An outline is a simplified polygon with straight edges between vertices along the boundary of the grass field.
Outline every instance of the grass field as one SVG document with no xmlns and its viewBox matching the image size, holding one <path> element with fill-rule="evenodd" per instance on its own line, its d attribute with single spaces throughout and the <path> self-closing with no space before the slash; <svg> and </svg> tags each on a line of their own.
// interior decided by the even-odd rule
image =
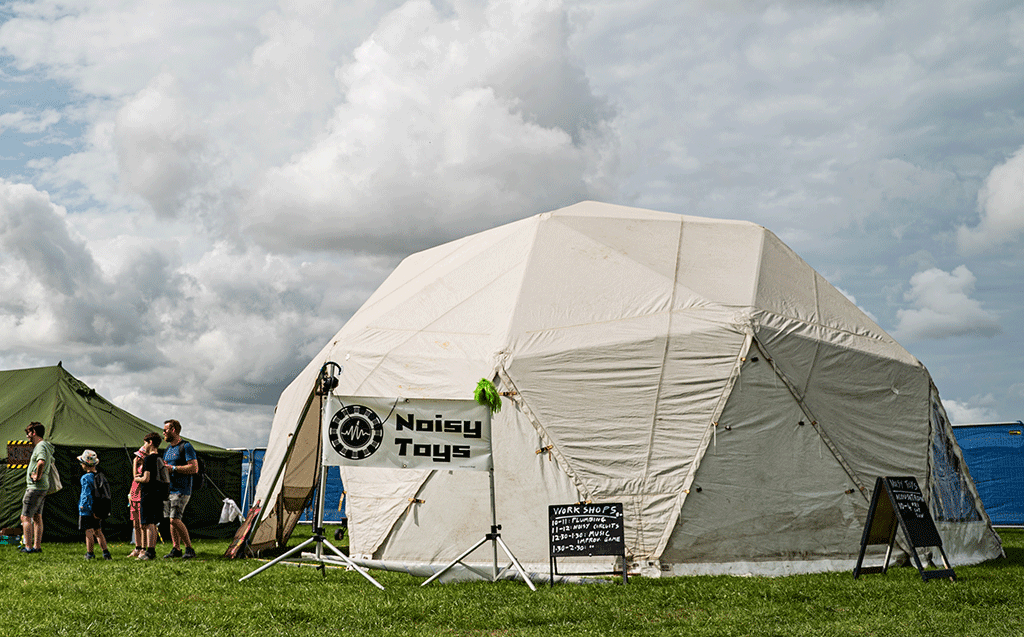
<svg viewBox="0 0 1024 637">
<path fill-rule="evenodd" d="M 330 569 L 324 577 L 315 569 L 278 565 L 243 583 L 236 580 L 261 565 L 256 560 L 223 560 L 226 541 L 198 542 L 198 560 L 141 562 L 125 558 L 130 546 L 112 546 L 115 560 L 85 562 L 83 544 L 48 544 L 41 555 L 23 555 L 14 547 L 0 546 L 1 600 L 0 637 L 31 635 L 105 636 L 109 635 L 202 637 L 250 635 L 469 635 L 473 636 L 570 635 L 1023 635 L 1022 596 L 1024 589 L 1024 531 L 1006 530 L 1000 532 L 1008 557 L 973 567 L 956 567 L 958 582 L 922 581 L 914 568 L 893 568 L 886 574 L 865 575 L 856 581 L 848 572 L 778 578 L 700 577 L 655 579 L 631 578 L 630 583 L 544 586 L 532 593 L 522 582 L 435 584 L 421 589 L 421 580 L 400 574 L 372 573 L 388 589 L 382 593 L 356 573 Z"/>
</svg>

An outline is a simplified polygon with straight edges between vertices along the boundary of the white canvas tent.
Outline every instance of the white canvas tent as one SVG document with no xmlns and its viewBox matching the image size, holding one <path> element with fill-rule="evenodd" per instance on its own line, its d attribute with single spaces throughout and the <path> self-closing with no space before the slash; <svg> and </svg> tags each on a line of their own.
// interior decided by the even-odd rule
<svg viewBox="0 0 1024 637">
<path fill-rule="evenodd" d="M 286 389 L 279 400 L 256 498 L 266 504 L 251 541 L 257 550 L 286 542 L 312 485 L 318 462 L 319 404 L 313 389 L 324 361 L 341 364 L 339 395 L 468 399 L 480 377 L 492 378 L 508 396 L 492 424 L 498 516 L 504 539 L 529 570 L 548 571 L 547 505 L 583 501 L 624 503 L 628 555 L 645 574 L 728 573 L 776 574 L 853 569 L 876 476 L 917 476 L 953 564 L 975 563 L 1002 554 L 926 368 L 770 232 L 757 225 L 585 202 L 480 233 L 409 256 Z M 486 473 L 344 469 L 352 557 L 388 564 L 444 564 L 489 531 L 490 515 Z M 608 569 L 613 558 L 594 558 L 594 568 Z"/>
</svg>

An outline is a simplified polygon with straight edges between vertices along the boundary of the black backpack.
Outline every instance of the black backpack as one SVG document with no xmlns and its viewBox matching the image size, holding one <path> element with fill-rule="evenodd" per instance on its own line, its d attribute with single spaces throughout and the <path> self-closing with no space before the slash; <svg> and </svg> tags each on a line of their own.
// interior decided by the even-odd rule
<svg viewBox="0 0 1024 637">
<path fill-rule="evenodd" d="M 93 515 L 100 519 L 105 519 L 110 515 L 112 498 L 111 490 L 109 482 L 103 473 L 96 472 L 93 481 Z"/>
<path fill-rule="evenodd" d="M 198 454 L 196 454 L 197 462 L 197 472 L 193 477 L 192 491 L 196 492 L 204 486 L 206 479 L 206 469 L 204 461 Z"/>
<path fill-rule="evenodd" d="M 150 479 L 155 482 L 155 489 L 161 500 L 167 500 L 170 487 L 170 472 L 164 464 L 162 460 L 158 457 L 156 475 L 151 475 Z"/>
</svg>

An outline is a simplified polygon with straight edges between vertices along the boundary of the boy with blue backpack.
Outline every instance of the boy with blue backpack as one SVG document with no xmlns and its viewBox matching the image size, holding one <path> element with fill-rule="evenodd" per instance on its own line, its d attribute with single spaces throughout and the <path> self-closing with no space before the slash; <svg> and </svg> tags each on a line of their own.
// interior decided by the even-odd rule
<svg viewBox="0 0 1024 637">
<path fill-rule="evenodd" d="M 111 495 L 109 483 L 104 475 L 96 470 L 99 460 L 96 452 L 87 449 L 77 459 L 85 472 L 81 479 L 81 491 L 79 503 L 79 528 L 85 531 L 86 560 L 95 559 L 94 546 L 98 540 L 104 560 L 110 560 L 111 556 L 102 528 L 102 521 L 110 515 Z"/>
</svg>

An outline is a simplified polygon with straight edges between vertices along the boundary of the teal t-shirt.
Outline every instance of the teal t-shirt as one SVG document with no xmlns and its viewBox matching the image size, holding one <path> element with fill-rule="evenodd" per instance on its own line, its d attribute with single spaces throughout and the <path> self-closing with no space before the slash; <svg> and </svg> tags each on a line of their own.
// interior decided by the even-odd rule
<svg viewBox="0 0 1024 637">
<path fill-rule="evenodd" d="M 49 471 L 53 461 L 53 446 L 48 441 L 40 441 L 34 448 L 26 473 L 26 481 L 28 489 L 48 491 L 50 486 L 49 481 Z M 41 458 L 45 463 L 39 476 L 39 480 L 33 482 L 31 476 Z"/>
</svg>

